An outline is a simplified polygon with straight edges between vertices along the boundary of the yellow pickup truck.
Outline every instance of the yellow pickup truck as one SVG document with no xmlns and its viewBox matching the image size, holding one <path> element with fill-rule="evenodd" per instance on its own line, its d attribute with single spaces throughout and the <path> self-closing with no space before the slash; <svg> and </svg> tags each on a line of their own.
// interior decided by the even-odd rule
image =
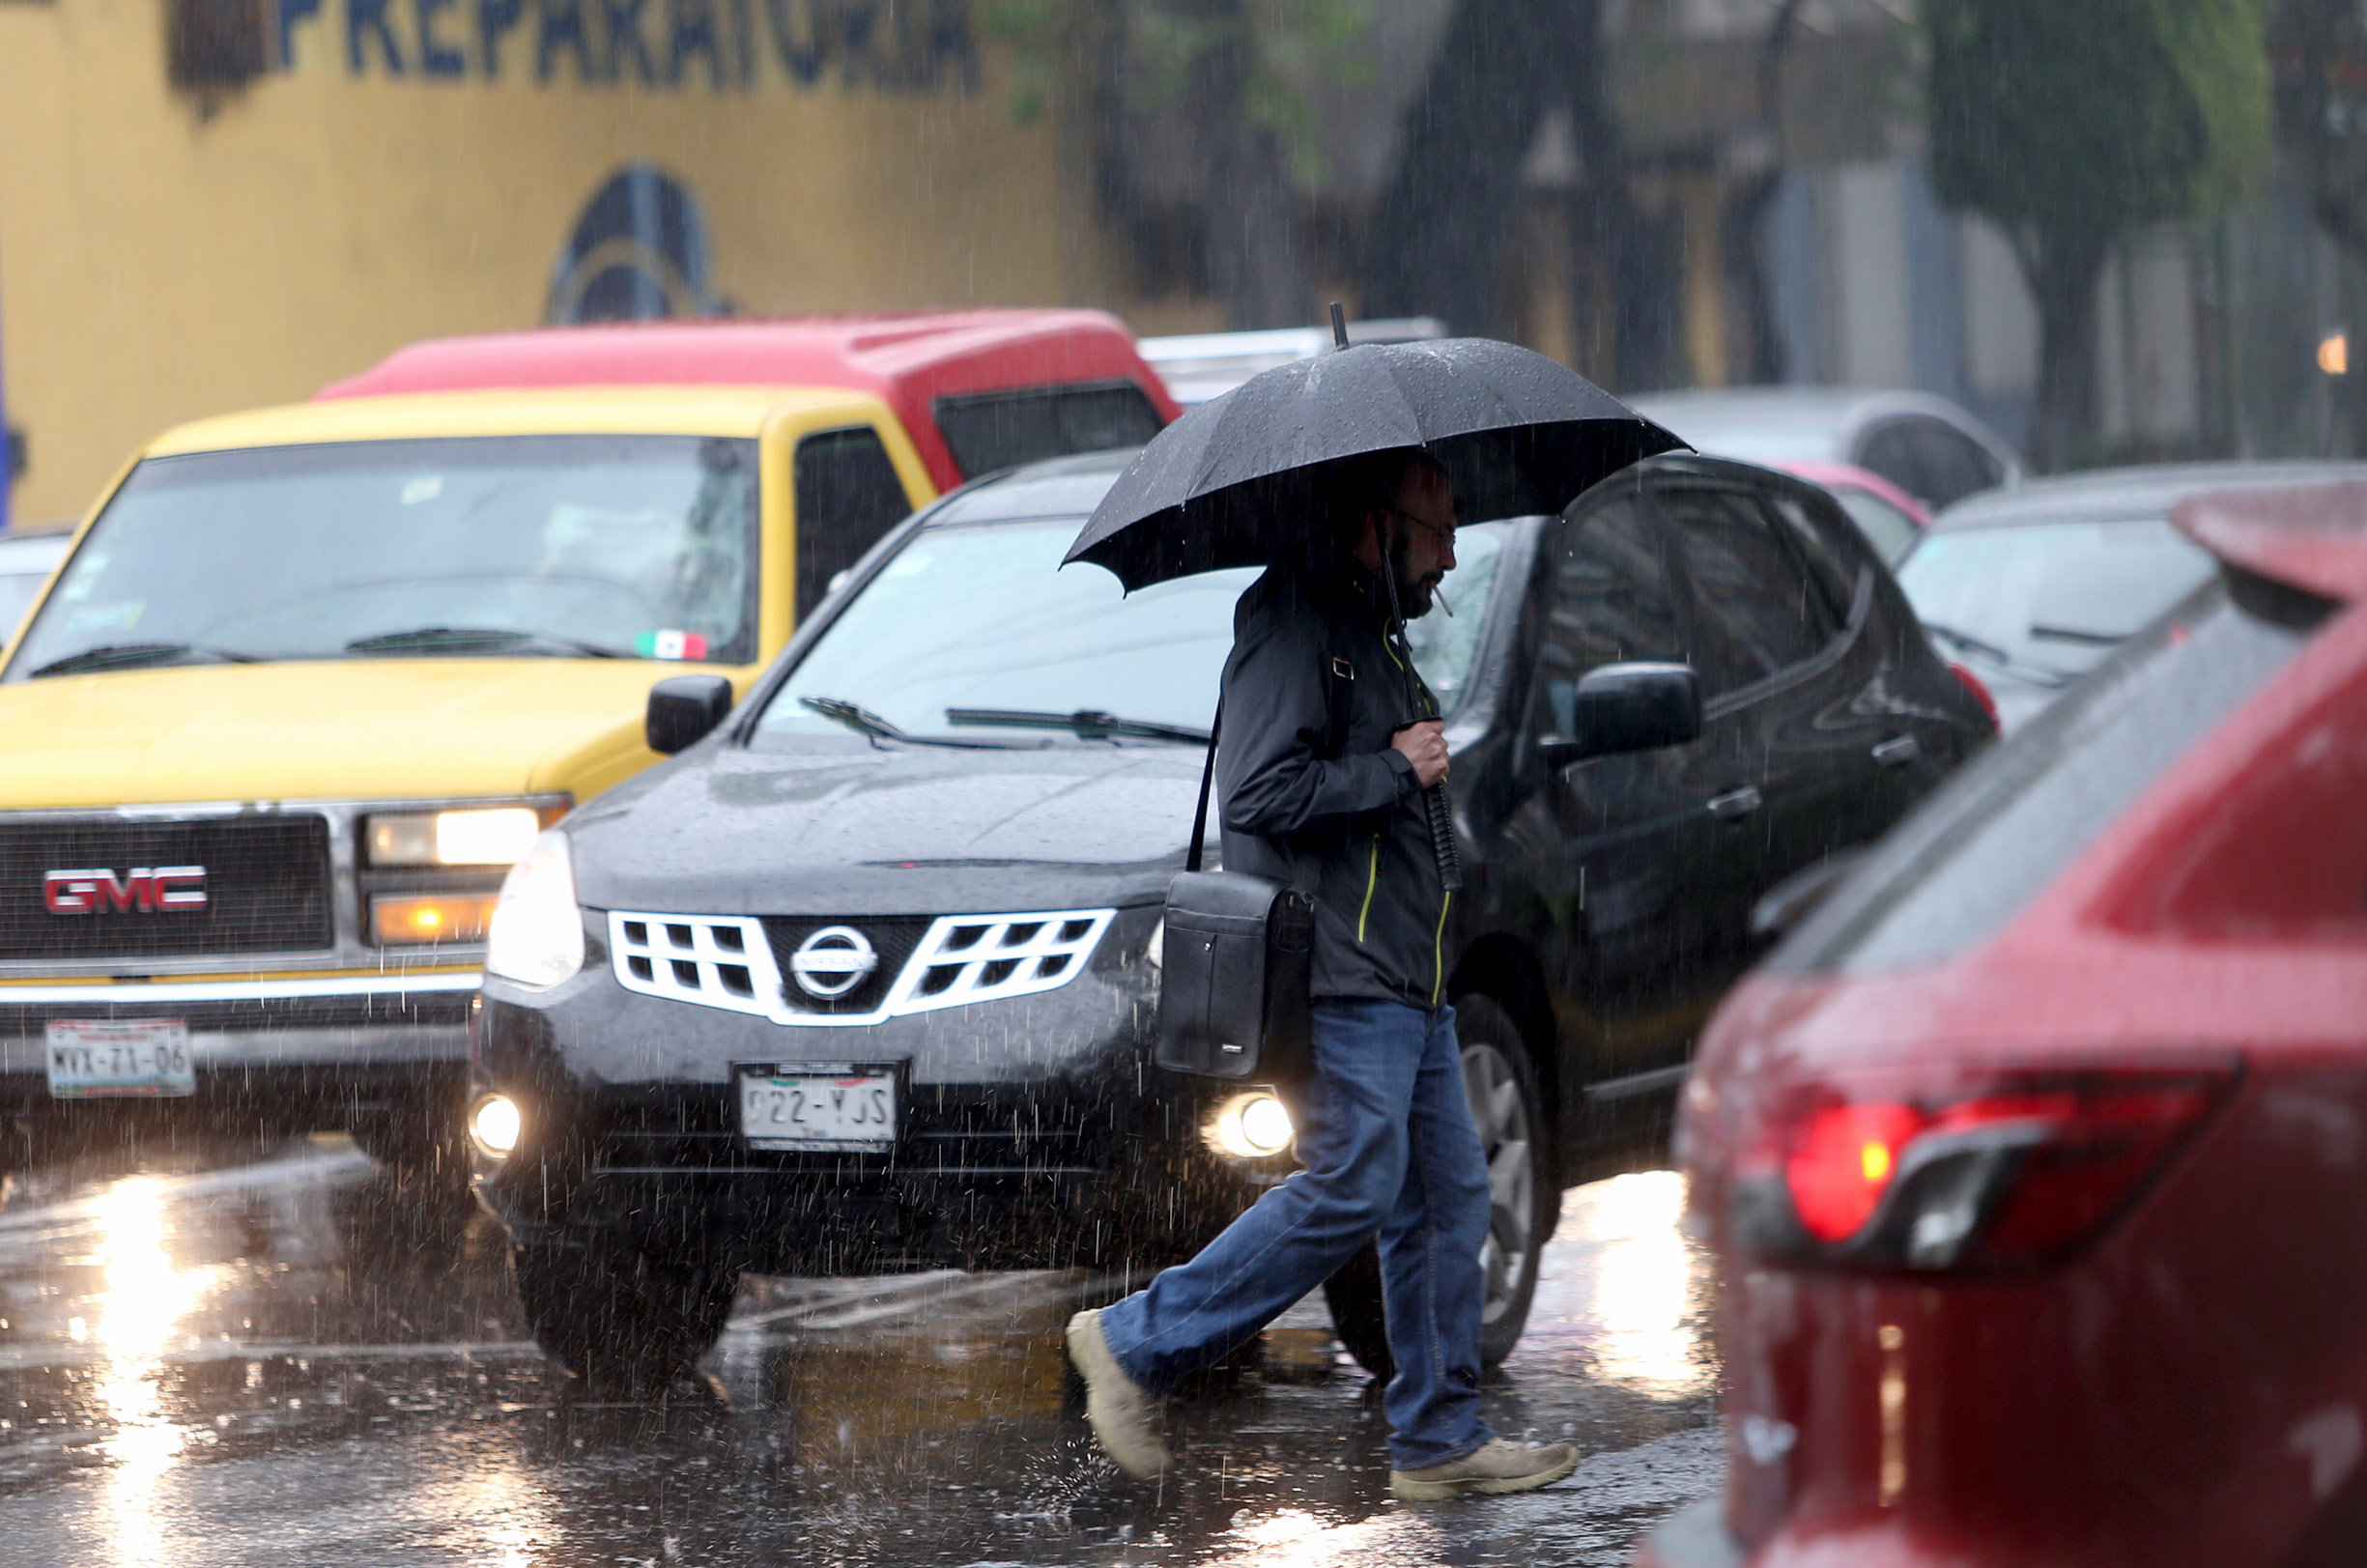
<svg viewBox="0 0 2367 1568">
<path fill-rule="evenodd" d="M 521 389 L 346 398 L 207 420 L 169 432 L 142 451 L 99 504 L 0 666 L 0 1169 L 96 1130 L 148 1139 L 195 1125 L 269 1132 L 345 1127 L 374 1155 L 396 1164 L 435 1160 L 457 1118 L 483 933 L 501 875 L 547 822 L 656 759 L 642 729 L 650 687 L 670 674 L 719 673 L 740 688 L 788 641 L 800 604 L 799 539 L 869 542 L 937 489 L 905 429 L 879 396 L 831 387 L 643 386 Z"/>
</svg>

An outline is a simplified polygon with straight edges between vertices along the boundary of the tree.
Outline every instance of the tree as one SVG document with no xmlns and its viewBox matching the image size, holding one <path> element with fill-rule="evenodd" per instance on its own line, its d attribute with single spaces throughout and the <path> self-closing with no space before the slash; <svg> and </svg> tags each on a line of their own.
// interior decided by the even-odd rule
<svg viewBox="0 0 2367 1568">
<path fill-rule="evenodd" d="M 2010 237 L 2035 298 L 2041 328 L 2040 375 L 2032 442 L 2034 462 L 2042 470 L 2061 469 L 2096 435 L 2097 293 L 2102 268 L 2113 247 L 2140 225 L 2198 216 L 2234 198 L 2266 151 L 2268 121 L 2267 65 L 2260 0 L 1926 0 L 1931 171 L 1942 201 L 1990 216 Z"/>
<path fill-rule="evenodd" d="M 1313 269 L 1299 185 L 1322 173 L 1314 103 L 1318 87 L 1354 73 L 1345 60 L 1369 27 L 1368 0 L 990 0 L 984 13 L 988 33 L 1014 49 L 1016 112 L 1023 122 L 1044 113 L 1061 86 L 1081 87 L 1092 102 L 1085 113 L 1101 205 L 1116 228 L 1128 235 L 1153 283 L 1184 281 L 1223 299 L 1229 326 L 1241 329 L 1314 324 Z"/>
<path fill-rule="evenodd" d="M 1630 389 L 1663 385 L 1674 345 L 1675 264 L 1668 226 L 1648 220 L 1633 200 L 1623 139 L 1608 102 L 1602 0 L 1457 0 L 1420 93 L 1405 115 L 1397 164 L 1369 236 L 1366 308 L 1373 316 L 1434 315 L 1462 334 L 1499 335 L 1504 331 L 1503 255 L 1516 222 L 1522 173 L 1542 124 L 1557 109 L 1568 114 L 1583 172 L 1572 217 L 1578 248 L 1603 257 L 1611 278 L 1617 382 Z"/>
<path fill-rule="evenodd" d="M 2305 194 L 2315 220 L 2351 262 L 2344 288 L 2351 367 L 2343 382 L 2353 454 L 2367 454 L 2367 13 L 2353 0 L 2281 0 L 2270 24 L 2278 140 L 2290 167 Z"/>
</svg>

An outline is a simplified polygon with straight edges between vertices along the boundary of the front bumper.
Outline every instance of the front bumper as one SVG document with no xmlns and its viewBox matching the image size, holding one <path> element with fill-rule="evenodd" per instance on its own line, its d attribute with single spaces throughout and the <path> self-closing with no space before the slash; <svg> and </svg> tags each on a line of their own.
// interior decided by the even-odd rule
<svg viewBox="0 0 2367 1568">
<path fill-rule="evenodd" d="M 519 1100 L 525 1130 L 512 1157 L 480 1167 L 479 1198 L 522 1240 L 587 1228 L 627 1235 L 643 1247 L 727 1258 L 737 1267 L 774 1272 L 878 1271 L 909 1267 L 1021 1268 L 1154 1266 L 1186 1254 L 1293 1167 L 1286 1155 L 1269 1161 L 1228 1160 L 1206 1146 L 1200 1128 L 1214 1100 L 1237 1092 L 1161 1073 L 1150 1063 L 1156 1014 L 1155 979 L 1136 955 L 1158 909 L 1123 909 L 1098 955 L 1057 990 L 847 1024 L 784 1027 L 764 1017 L 629 991 L 615 981 L 593 928 L 585 970 L 544 992 L 488 978 L 478 1031 L 476 1086 Z M 902 1075 L 904 1115 L 896 1148 L 885 1154 L 788 1154 L 753 1150 L 738 1134 L 735 1068 L 755 1064 L 880 1064 Z"/>
<path fill-rule="evenodd" d="M 40 1128 L 132 1122 L 203 1124 L 269 1133 L 349 1127 L 372 1116 L 408 1114 L 440 1099 L 457 1099 L 467 1075 L 470 1006 L 480 981 L 475 971 L 420 974 L 225 981 L 189 977 L 148 984 L 0 985 L 0 1118 Z M 55 1099 L 49 1090 L 46 1024 L 67 1019 L 176 1020 L 187 1026 L 195 1068 L 196 1095 L 154 1099 Z"/>
</svg>

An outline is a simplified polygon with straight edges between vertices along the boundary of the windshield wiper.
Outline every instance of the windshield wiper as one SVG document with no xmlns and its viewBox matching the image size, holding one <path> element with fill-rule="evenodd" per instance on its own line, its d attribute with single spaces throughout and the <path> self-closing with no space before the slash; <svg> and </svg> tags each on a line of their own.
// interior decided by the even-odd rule
<svg viewBox="0 0 2367 1568">
<path fill-rule="evenodd" d="M 1002 743 L 916 735 L 907 732 L 876 713 L 845 699 L 824 696 L 801 696 L 796 699 L 800 705 L 875 741 L 882 740 L 910 745 L 926 745 L 965 749 L 1010 749 Z"/>
<path fill-rule="evenodd" d="M 2059 689 L 2068 683 L 2068 676 L 2063 672 L 2039 665 L 2024 662 L 1993 643 L 1943 624 L 1926 620 L 1923 624 L 1926 632 L 1989 662 L 2008 673 L 2031 683 Z"/>
<path fill-rule="evenodd" d="M 607 659 L 626 657 L 614 650 L 585 642 L 528 631 L 433 626 L 355 639 L 342 645 L 346 653 L 440 653 L 529 643 L 559 649 L 578 656 Z"/>
<path fill-rule="evenodd" d="M 1084 738 L 1099 740 L 1122 736 L 1161 740 L 1207 747 L 1211 738 L 1209 730 L 1183 726 L 1127 719 L 1098 710 L 1079 710 L 1067 714 L 1045 711 L 948 708 L 945 715 L 950 724 L 960 725 L 1069 730 Z"/>
<path fill-rule="evenodd" d="M 2104 633 L 2069 627 L 2035 623 L 2030 626 L 2028 633 L 2030 637 L 2095 646 L 2116 646 L 2127 641 L 2130 634 Z"/>
<path fill-rule="evenodd" d="M 101 645 L 55 660 L 30 670 L 28 679 L 107 669 L 159 663 L 195 656 L 222 662 L 241 664 L 262 662 L 257 657 L 225 649 L 177 642 L 146 642 Z"/>
</svg>

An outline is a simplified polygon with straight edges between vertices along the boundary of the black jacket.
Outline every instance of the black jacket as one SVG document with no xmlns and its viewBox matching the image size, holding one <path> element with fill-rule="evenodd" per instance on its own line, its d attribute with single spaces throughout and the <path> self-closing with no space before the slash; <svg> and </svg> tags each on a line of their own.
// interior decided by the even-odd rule
<svg viewBox="0 0 2367 1568">
<path fill-rule="evenodd" d="M 1447 906 L 1420 786 L 1410 761 L 1389 744 L 1398 727 L 1437 714 L 1437 702 L 1413 671 L 1404 639 L 1366 581 L 1313 585 L 1300 574 L 1273 568 L 1261 577 L 1237 604 L 1234 646 L 1225 668 L 1216 777 L 1225 869 L 1273 877 L 1312 893 L 1316 905 L 1311 991 L 1316 998 L 1383 999 L 1425 1009 L 1443 1005 L 1443 950 Z M 1332 755 L 1335 729 L 1334 700 L 1344 707 L 1344 736 Z"/>
</svg>

